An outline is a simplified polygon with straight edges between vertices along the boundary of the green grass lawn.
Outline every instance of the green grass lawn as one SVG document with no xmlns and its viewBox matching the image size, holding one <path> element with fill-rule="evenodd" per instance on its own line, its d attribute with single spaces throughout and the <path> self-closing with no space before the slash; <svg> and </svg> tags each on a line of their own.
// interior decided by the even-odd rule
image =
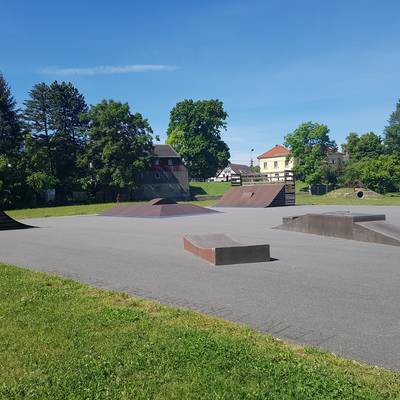
<svg viewBox="0 0 400 400">
<path fill-rule="evenodd" d="M 385 195 L 379 195 L 375 198 L 365 198 L 361 199 L 344 197 L 344 194 L 352 190 L 348 188 L 341 188 L 323 195 L 318 196 L 316 195 L 310 195 L 307 190 L 308 185 L 301 181 L 296 181 L 296 205 L 352 205 L 400 205 L 400 193 L 389 193 Z"/>
<path fill-rule="evenodd" d="M 7 214 L 12 217 L 17 219 L 50 217 L 59 216 L 83 215 L 92 214 L 96 214 L 103 211 L 116 205 L 116 203 L 100 203 L 98 204 L 76 205 L 68 206 L 46 207 L 42 208 L 26 209 L 13 210 L 7 211 Z"/>
<path fill-rule="evenodd" d="M 231 186 L 230 182 L 190 182 L 190 190 L 192 195 L 203 195 L 218 196 L 222 196 Z"/>
<path fill-rule="evenodd" d="M 0 264 L 0 399 L 38 399 L 42 400 L 87 399 L 279 399 L 380 399 L 400 399 L 400 374 L 340 358 L 313 348 L 290 345 L 240 325 L 184 309 L 176 309 L 123 294 L 95 288 L 66 279 Z"/>
<path fill-rule="evenodd" d="M 327 195 L 318 196 L 314 195 L 310 195 L 307 193 L 296 193 L 296 205 L 309 205 L 313 204 L 320 205 L 378 205 L 382 206 L 393 205 L 400 205 L 400 197 L 391 195 L 386 195 L 381 197 L 375 198 L 367 198 L 363 199 L 351 198 L 334 198 Z"/>
</svg>

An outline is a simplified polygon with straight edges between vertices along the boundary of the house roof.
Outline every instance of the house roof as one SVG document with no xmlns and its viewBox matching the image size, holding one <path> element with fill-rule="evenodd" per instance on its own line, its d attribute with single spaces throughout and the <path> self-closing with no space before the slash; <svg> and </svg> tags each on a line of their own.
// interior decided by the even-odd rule
<svg viewBox="0 0 400 400">
<path fill-rule="evenodd" d="M 287 148 L 281 145 L 278 144 L 274 146 L 274 147 L 267 151 L 257 157 L 259 159 L 269 158 L 283 156 L 287 156 L 290 152 Z"/>
<path fill-rule="evenodd" d="M 238 174 L 242 174 L 251 173 L 253 172 L 251 168 L 250 167 L 246 165 L 229 163 L 228 166 L 229 167 L 231 168 L 234 173 Z"/>
<path fill-rule="evenodd" d="M 166 144 L 156 144 L 153 151 L 155 156 L 159 158 L 180 158 L 180 156 L 170 145 Z"/>
</svg>

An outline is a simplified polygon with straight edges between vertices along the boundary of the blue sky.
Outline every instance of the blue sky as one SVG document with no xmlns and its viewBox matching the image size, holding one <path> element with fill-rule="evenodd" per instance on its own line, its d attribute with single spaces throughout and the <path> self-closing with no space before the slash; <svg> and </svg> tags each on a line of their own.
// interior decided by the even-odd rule
<svg viewBox="0 0 400 400">
<path fill-rule="evenodd" d="M 231 148 L 232 162 L 249 163 L 250 148 L 255 148 L 256 155 L 283 141 L 283 137 L 302 122 L 310 120 L 328 124 L 332 136 L 340 145 L 350 131 L 362 133 L 372 130 L 381 133 L 400 96 L 400 2 L 396 0 L 300 1 L 245 1 L 124 1 L 19 1 L 1 0 L 0 5 L 0 69 L 9 83 L 18 102 L 22 103 L 31 87 L 41 81 L 50 82 L 56 79 L 70 81 L 84 94 L 90 105 L 107 98 L 128 102 L 132 110 L 140 112 L 149 120 L 154 131 L 164 139 L 171 107 L 185 98 L 202 99 L 217 98 L 222 100 L 229 115 L 228 130 L 223 136 Z"/>
</svg>

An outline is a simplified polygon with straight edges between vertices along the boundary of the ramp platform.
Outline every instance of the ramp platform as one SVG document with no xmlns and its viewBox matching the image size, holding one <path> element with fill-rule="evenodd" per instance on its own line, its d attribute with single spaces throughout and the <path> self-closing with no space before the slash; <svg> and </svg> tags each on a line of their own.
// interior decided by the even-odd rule
<svg viewBox="0 0 400 400">
<path fill-rule="evenodd" d="M 340 211 L 320 214 L 308 214 L 283 218 L 283 224 L 273 228 L 290 231 L 314 234 L 348 239 L 352 240 L 391 245 L 396 246 L 400 246 L 400 227 L 386 223 L 386 216 L 382 214 L 367 214 L 344 212 Z"/>
<path fill-rule="evenodd" d="M 154 218 L 173 217 L 194 215 L 218 213 L 218 211 L 203 207 L 191 204 L 179 204 L 171 200 L 162 198 L 157 198 L 146 203 L 130 204 L 120 204 L 99 214 L 101 216 L 133 217 L 144 218 Z"/>
<path fill-rule="evenodd" d="M 233 240 L 225 234 L 219 234 L 195 235 L 188 235 L 184 237 L 184 249 L 205 260 L 214 265 L 227 265 L 234 264 L 253 263 L 270 261 L 270 248 L 268 244 L 254 245 L 244 245 Z"/>
<path fill-rule="evenodd" d="M 281 206 L 290 205 L 294 205 L 294 197 L 289 199 L 287 191 L 289 185 L 284 183 L 275 183 L 273 184 L 260 184 L 240 186 L 233 186 L 224 194 L 216 206 L 221 207 L 250 207 L 261 208 Z"/>
<path fill-rule="evenodd" d="M 3 230 L 7 230 L 26 229 L 33 228 L 33 226 L 21 223 L 22 222 L 17 221 L 6 214 L 4 211 L 0 210 L 0 231 Z"/>
</svg>

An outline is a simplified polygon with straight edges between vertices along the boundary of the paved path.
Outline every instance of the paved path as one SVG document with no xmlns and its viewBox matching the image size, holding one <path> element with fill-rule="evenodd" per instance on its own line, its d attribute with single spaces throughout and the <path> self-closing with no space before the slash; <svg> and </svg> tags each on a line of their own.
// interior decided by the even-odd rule
<svg viewBox="0 0 400 400">
<path fill-rule="evenodd" d="M 163 303 L 191 308 L 217 316 L 251 325 L 260 330 L 291 341 L 318 346 L 345 356 L 394 369 L 400 370 L 400 248 L 269 229 L 280 223 L 282 216 L 310 212 L 346 210 L 386 214 L 391 223 L 400 224 L 400 207 L 301 206 L 295 207 L 260 209 L 224 209 L 224 213 L 167 219 L 141 219 L 91 216 L 61 217 L 30 220 L 42 229 L 0 232 L 0 260 L 18 265 L 62 275 L 101 287 L 106 287 L 157 300 Z M 266 263 L 213 267 L 183 250 L 183 234 L 225 233 L 243 243 L 271 243 L 271 254 L 277 261 Z"/>
</svg>

